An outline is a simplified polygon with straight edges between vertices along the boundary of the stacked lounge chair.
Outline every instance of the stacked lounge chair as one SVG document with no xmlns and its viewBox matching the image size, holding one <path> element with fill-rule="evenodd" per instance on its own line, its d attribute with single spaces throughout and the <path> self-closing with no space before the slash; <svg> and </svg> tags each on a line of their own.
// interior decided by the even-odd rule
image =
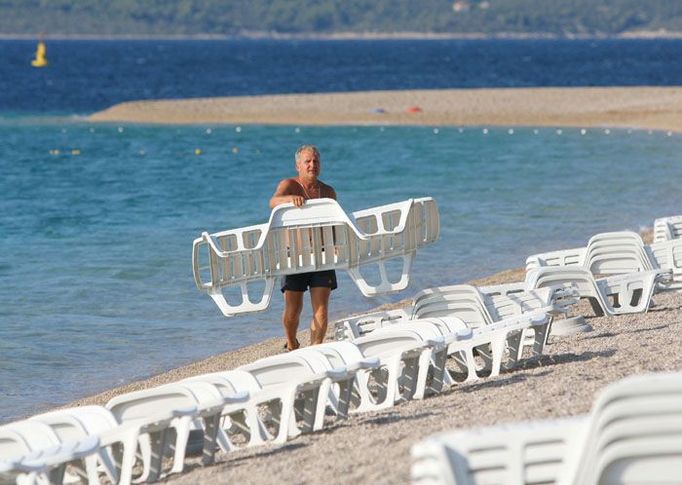
<svg viewBox="0 0 682 485">
<path fill-rule="evenodd" d="M 673 216 L 656 219 L 654 223 L 653 236 L 653 242 L 655 243 L 678 239 L 682 238 L 682 215 Z"/>
</svg>

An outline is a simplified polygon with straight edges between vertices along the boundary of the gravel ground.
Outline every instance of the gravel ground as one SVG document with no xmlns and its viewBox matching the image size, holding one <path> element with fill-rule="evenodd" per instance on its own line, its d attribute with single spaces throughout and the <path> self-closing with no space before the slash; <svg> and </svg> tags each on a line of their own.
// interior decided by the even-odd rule
<svg viewBox="0 0 682 485">
<path fill-rule="evenodd" d="M 203 468 L 193 463 L 184 474 L 170 477 L 167 481 L 174 484 L 207 483 L 268 483 L 273 482 L 302 484 L 335 483 L 408 483 L 410 460 L 409 449 L 413 444 L 434 433 L 474 426 L 584 414 L 588 412 L 595 397 L 604 386 L 630 375 L 649 372 L 682 370 L 682 295 L 676 292 L 655 295 L 656 305 L 647 314 L 615 317 L 587 317 L 594 331 L 558 339 L 552 336 L 543 356 L 527 359 L 516 369 L 502 373 L 499 377 L 456 386 L 444 393 L 421 401 L 406 402 L 383 412 L 354 415 L 346 421 L 337 421 L 321 432 L 300 437 L 282 446 L 268 446 L 218 455 L 218 464 Z M 580 309 L 590 316 L 589 306 L 581 303 Z"/>
</svg>

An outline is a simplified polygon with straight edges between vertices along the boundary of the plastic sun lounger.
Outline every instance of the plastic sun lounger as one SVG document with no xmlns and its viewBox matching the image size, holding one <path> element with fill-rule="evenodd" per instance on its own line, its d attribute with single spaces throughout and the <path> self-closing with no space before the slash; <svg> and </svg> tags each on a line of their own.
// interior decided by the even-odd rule
<svg viewBox="0 0 682 485">
<path fill-rule="evenodd" d="M 417 249 L 434 242 L 439 236 L 439 216 L 435 201 L 430 198 L 420 198 L 355 212 L 350 218 L 335 200 L 314 198 L 300 208 L 287 204 L 274 207 L 268 223 L 210 234 L 204 232 L 193 244 L 193 272 L 197 287 L 209 294 L 225 316 L 266 310 L 269 306 L 276 281 L 281 276 L 298 273 L 336 269 L 345 269 L 364 295 L 371 296 L 403 290 L 407 287 L 412 263 Z M 390 279 L 386 264 L 388 260 L 402 260 L 402 270 L 399 279 Z M 365 273 L 372 264 L 378 267 L 378 283 L 369 283 Z M 239 291 L 237 295 L 230 295 L 231 290 Z M 251 299 L 256 292 L 259 296 Z"/>
<path fill-rule="evenodd" d="M 165 450 L 169 429 L 175 429 L 173 465 L 169 473 L 178 473 L 183 470 L 187 440 L 192 427 L 203 430 L 204 444 L 202 454 L 202 463 L 206 465 L 213 463 L 218 437 L 220 419 L 227 408 L 232 412 L 236 411 L 240 404 L 248 399 L 248 393 L 243 392 L 224 394 L 214 385 L 204 382 L 178 382 L 118 396 L 109 401 L 106 406 L 121 424 L 152 416 L 159 410 L 173 412 L 180 410 L 179 415 L 172 419 L 161 433 L 140 433 L 139 444 L 143 460 L 143 473 L 139 480 L 155 481 L 161 474 L 161 463 Z"/>
<path fill-rule="evenodd" d="M 311 432 L 322 428 L 327 397 L 330 390 L 332 381 L 343 377 L 342 372 L 330 367 L 324 358 L 315 359 L 305 358 L 295 352 L 268 357 L 240 367 L 236 370 L 248 372 L 256 379 L 262 390 L 250 396 L 250 405 L 255 408 L 265 406 L 271 415 L 278 428 L 273 442 L 280 444 L 303 433 Z M 297 425 L 297 416 L 302 420 L 302 426 Z M 297 403 L 301 404 L 301 409 L 296 408 Z"/>
<path fill-rule="evenodd" d="M 457 317 L 464 321 L 469 328 L 477 328 L 503 319 L 552 306 L 557 314 L 567 313 L 569 307 L 577 302 L 578 295 L 575 290 L 566 286 L 539 289 L 529 288 L 526 282 L 478 288 L 471 285 L 455 285 L 432 288 L 416 293 L 409 308 L 365 314 L 343 319 L 334 323 L 336 340 L 342 340 L 356 338 L 381 327 L 419 318 Z M 533 336 L 529 332 L 528 339 L 534 340 Z"/>
<path fill-rule="evenodd" d="M 99 448 L 99 438 L 92 436 L 79 441 L 68 441 L 49 447 L 29 452 L 23 456 L 7 459 L 4 455 L 0 460 L 0 483 L 15 483 L 19 485 L 39 485 L 46 484 L 61 485 L 65 481 L 67 465 L 83 468 L 83 460 L 93 457 Z M 99 479 L 95 481 L 89 480 L 90 485 L 100 484 Z"/>
<path fill-rule="evenodd" d="M 682 239 L 676 239 L 656 242 L 650 245 L 645 245 L 639 235 L 633 232 L 624 231 L 618 232 L 597 234 L 590 239 L 586 248 L 581 248 L 558 251 L 530 256 L 526 262 L 527 270 L 548 266 L 577 266 L 586 268 L 596 275 L 602 274 L 607 275 L 626 274 L 643 271 L 659 270 L 662 279 L 658 282 L 656 289 L 682 289 Z"/>
<path fill-rule="evenodd" d="M 120 424 L 130 429 L 129 435 L 115 440 L 123 446 L 114 450 L 114 456 L 120 459 L 120 481 L 129 481 L 132 474 L 136 450 L 139 443 L 143 464 L 143 474 L 137 481 L 156 481 L 162 474 L 162 461 L 171 429 L 176 430 L 173 463 L 170 473 L 180 472 L 183 468 L 187 441 L 192 423 L 199 419 L 204 432 L 203 463 L 208 464 L 212 463 L 217 444 L 217 436 L 219 421 L 225 406 L 244 401 L 249 397 L 244 393 L 225 398 L 213 385 L 197 382 L 195 383 L 177 383 L 125 394 L 113 398 L 106 405 Z"/>
<path fill-rule="evenodd" d="M 585 268 L 572 266 L 570 267 L 543 267 L 534 269 L 526 273 L 526 282 L 530 287 L 541 288 L 551 286 L 563 286 L 577 290 L 580 298 L 587 298 L 591 303 L 596 314 L 612 316 L 630 313 L 643 313 L 648 310 L 656 283 L 662 276 L 659 270 L 646 271 L 612 276 L 607 278 L 595 279 L 592 273 Z M 614 298 L 613 304 L 608 298 Z"/>
<path fill-rule="evenodd" d="M 653 236 L 653 242 L 655 243 L 682 238 L 682 215 L 674 216 L 661 218 L 657 218 L 654 223 Z"/>
<path fill-rule="evenodd" d="M 669 373 L 629 377 L 607 387 L 596 401 L 589 415 L 545 421 L 513 424 L 435 435 L 413 446 L 412 483 L 465 485 L 488 484 L 545 484 L 576 485 L 654 483 L 679 483 L 682 475 L 682 373 Z"/>
<path fill-rule="evenodd" d="M 400 401 L 420 398 L 428 392 L 426 385 L 429 370 L 432 371 L 434 383 L 442 380 L 444 369 L 446 346 L 444 340 L 437 332 L 431 331 L 432 338 L 426 338 L 424 333 L 410 329 L 401 329 L 385 328 L 351 341 L 366 358 L 379 358 L 379 372 L 371 373 L 376 379 L 377 390 L 373 396 L 367 387 L 360 387 L 359 401 L 354 412 L 374 411 L 392 407 Z"/>
</svg>

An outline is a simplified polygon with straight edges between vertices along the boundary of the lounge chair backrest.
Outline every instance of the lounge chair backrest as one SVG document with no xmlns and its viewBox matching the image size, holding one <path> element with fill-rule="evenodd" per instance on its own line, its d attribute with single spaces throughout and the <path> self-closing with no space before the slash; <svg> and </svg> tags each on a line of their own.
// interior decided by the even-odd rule
<svg viewBox="0 0 682 485">
<path fill-rule="evenodd" d="M 607 388 L 596 401 L 591 412 L 585 444 L 569 466 L 576 474 L 566 477 L 562 484 L 609 483 L 672 483 L 679 480 L 682 474 L 682 373 L 640 375 L 624 379 Z"/>
<path fill-rule="evenodd" d="M 438 209 L 433 198 L 421 198 L 360 211 L 349 217 L 333 199 L 316 199 L 307 201 L 304 207 L 298 208 L 289 203 L 273 208 L 269 223 L 212 234 L 205 233 L 193 243 L 193 266 L 195 281 L 198 288 L 207 292 L 226 316 L 250 312 L 262 311 L 268 308 L 276 279 L 285 275 L 330 269 L 346 269 L 363 294 L 369 296 L 402 290 L 407 287 L 411 265 L 416 250 L 435 241 L 439 233 Z M 397 258 L 402 260 L 402 271 L 397 279 L 389 275 L 385 261 Z M 379 280 L 377 284 L 368 283 L 365 273 L 368 264 L 377 265 Z M 224 292 L 230 288 L 238 290 L 241 296 L 234 299 Z M 264 280 L 264 288 L 258 290 L 251 283 Z"/>
<path fill-rule="evenodd" d="M 367 335 L 359 338 L 352 341 L 361 351 L 365 357 L 371 357 L 399 353 L 404 349 L 413 347 L 417 343 L 423 342 L 424 338 L 417 332 L 410 329 L 396 329 L 391 327 L 378 330 Z"/>
<path fill-rule="evenodd" d="M 113 415 L 119 423 L 134 420 L 147 420 L 152 416 L 160 412 L 175 409 L 182 409 L 196 405 L 196 399 L 190 390 L 182 386 L 162 386 L 155 388 L 132 392 L 112 398 L 105 406 Z"/>
<path fill-rule="evenodd" d="M 102 406 L 92 405 L 61 409 L 38 415 L 30 419 L 39 419 L 47 423 L 53 420 L 57 422 L 64 416 L 75 417 L 84 428 L 89 435 L 95 435 L 118 426 L 116 419 L 109 410 Z"/>
<path fill-rule="evenodd" d="M 588 270 L 581 267 L 542 267 L 527 272 L 525 281 L 530 288 L 540 288 L 554 286 L 559 286 L 565 288 L 569 288 L 573 287 L 579 292 L 580 296 L 597 296 L 593 274 Z"/>
<path fill-rule="evenodd" d="M 6 460 L 26 455 L 30 452 L 49 448 L 60 444 L 60 440 L 58 436 L 51 427 L 44 423 L 37 421 L 25 420 L 8 424 L 0 427 L 0 457 Z"/>
<path fill-rule="evenodd" d="M 246 371 L 253 375 L 262 387 L 285 383 L 292 380 L 315 374 L 321 370 L 302 356 L 297 356 L 295 352 L 290 353 L 277 355 L 258 360 L 258 361 L 239 367 L 238 370 Z"/>
<path fill-rule="evenodd" d="M 588 242 L 584 260 L 582 266 L 588 269 L 594 274 L 622 274 L 653 269 L 650 265 L 644 249 L 644 244 L 639 234 L 627 231 L 602 233 L 593 236 Z"/>
<path fill-rule="evenodd" d="M 654 228 L 653 243 L 682 238 L 682 215 L 667 217 L 655 219 Z"/>
<path fill-rule="evenodd" d="M 51 413 L 47 415 L 41 415 L 30 418 L 30 421 L 37 421 L 48 425 L 55 433 L 58 437 L 60 442 L 77 441 L 89 435 L 88 431 L 83 423 L 76 417 L 65 413 L 59 414 Z"/>
</svg>

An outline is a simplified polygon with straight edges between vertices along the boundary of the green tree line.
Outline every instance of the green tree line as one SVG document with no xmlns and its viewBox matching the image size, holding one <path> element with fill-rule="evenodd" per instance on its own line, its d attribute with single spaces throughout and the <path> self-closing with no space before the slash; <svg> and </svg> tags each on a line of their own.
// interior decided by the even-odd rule
<svg viewBox="0 0 682 485">
<path fill-rule="evenodd" d="M 150 35 L 187 35 L 198 34 L 237 35 L 254 33 L 275 34 L 330 34 L 343 32 L 372 33 L 428 32 L 455 34 L 491 34 L 612 35 L 638 31 L 682 31 L 682 1 L 676 0 L 362 0 L 107 0 L 0 0 L 0 34 L 19 34 Z"/>
</svg>

